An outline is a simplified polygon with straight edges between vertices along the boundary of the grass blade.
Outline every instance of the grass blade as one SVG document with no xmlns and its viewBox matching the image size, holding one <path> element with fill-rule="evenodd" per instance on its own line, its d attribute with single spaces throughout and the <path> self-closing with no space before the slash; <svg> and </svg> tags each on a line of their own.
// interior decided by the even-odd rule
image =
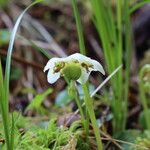
<svg viewBox="0 0 150 150">
<path fill-rule="evenodd" d="M 18 28 L 23 16 L 29 8 L 38 3 L 44 0 L 38 0 L 34 2 L 30 5 L 21 13 L 16 22 L 10 37 L 10 42 L 9 44 L 7 58 L 6 62 L 5 75 L 5 81 L 4 79 L 5 83 L 4 81 L 6 92 L 6 98 L 8 98 L 9 89 L 9 85 L 10 71 L 11 59 L 13 48 L 14 43 L 16 35 Z"/>
<path fill-rule="evenodd" d="M 2 117 L 2 119 L 4 130 L 6 142 L 6 146 L 8 150 L 9 150 L 9 132 L 8 117 L 8 112 L 6 110 L 6 104 L 4 85 L 3 74 L 1 60 L 0 58 L 0 86 L 1 84 L 0 91 L 0 105 Z"/>
<path fill-rule="evenodd" d="M 13 150 L 13 136 L 12 138 L 13 134 L 9 135 L 10 131 L 9 126 L 10 125 L 9 120 L 9 103 L 8 99 L 9 95 L 9 85 L 10 73 L 11 59 L 13 48 L 14 43 L 16 35 L 18 28 L 23 16 L 29 8 L 38 3 L 42 1 L 43 0 L 39 0 L 34 2 L 30 5 L 21 13 L 16 22 L 10 37 L 10 40 L 7 55 L 5 71 L 4 81 L 3 83 L 2 72 L 2 68 L 0 63 L 0 75 L 1 79 L 0 79 L 2 83 L 1 90 L 2 88 L 0 96 L 1 100 L 2 115 L 3 119 L 3 123 L 5 134 L 6 140 L 7 150 Z"/>
<path fill-rule="evenodd" d="M 72 0 L 72 4 L 75 18 L 76 22 L 76 24 L 78 35 L 79 41 L 80 53 L 85 55 L 86 53 L 84 40 L 83 33 L 83 29 L 81 23 L 81 21 L 79 13 L 77 6 L 76 0 Z"/>
<path fill-rule="evenodd" d="M 145 5 L 150 3 L 150 0 L 144 0 L 140 2 L 139 2 L 132 7 L 131 6 L 129 13 L 130 11 L 130 14 L 134 13 L 136 10 L 144 6 Z"/>
</svg>

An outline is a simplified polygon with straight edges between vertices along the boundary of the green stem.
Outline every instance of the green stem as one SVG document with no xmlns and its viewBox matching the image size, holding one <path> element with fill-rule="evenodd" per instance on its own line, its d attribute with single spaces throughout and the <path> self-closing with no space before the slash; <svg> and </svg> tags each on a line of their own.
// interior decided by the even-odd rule
<svg viewBox="0 0 150 150">
<path fill-rule="evenodd" d="M 143 78 L 144 75 L 147 70 L 150 70 L 150 66 L 146 65 L 141 69 L 140 73 L 139 78 L 140 76 L 140 83 L 139 87 L 140 91 L 140 95 L 143 107 L 145 120 L 146 122 L 146 126 L 149 131 L 150 129 L 150 121 L 148 113 L 148 103 L 146 97 L 145 92 L 144 88 L 145 89 L 144 87 Z"/>
<path fill-rule="evenodd" d="M 146 122 L 146 126 L 149 131 L 150 129 L 150 120 L 148 114 L 148 106 L 145 94 L 143 88 L 144 90 L 143 83 L 140 83 L 140 94 L 142 102 L 144 113 L 145 120 Z"/>
<path fill-rule="evenodd" d="M 123 83 L 122 74 L 123 73 L 121 69 L 116 76 L 114 81 L 112 82 L 112 86 L 113 85 L 117 84 L 117 87 L 114 87 L 113 90 L 114 95 L 113 96 L 112 104 L 112 108 L 114 115 L 113 128 L 113 132 L 120 131 L 124 130 L 125 124 L 124 126 L 125 114 L 124 116 L 125 112 L 124 107 L 127 107 L 123 104 L 124 102 L 122 96 L 123 92 L 123 88 L 122 83 Z M 117 30 L 116 34 L 117 36 L 116 53 L 116 61 L 115 61 L 117 66 L 121 64 L 122 64 L 122 60 L 123 46 L 122 31 L 123 33 L 123 10 L 122 12 L 123 5 L 122 0 L 118 0 L 116 1 L 117 7 Z M 124 113 L 117 113 L 119 112 L 123 111 L 122 112 Z M 119 88 L 119 92 L 118 90 Z"/>
<path fill-rule="evenodd" d="M 76 90 L 75 83 L 75 81 L 71 81 L 70 85 L 71 83 L 70 87 L 71 85 L 72 95 L 72 96 L 75 100 L 77 105 L 80 112 L 82 121 L 84 122 L 85 119 L 82 107 L 78 94 Z"/>
<path fill-rule="evenodd" d="M 3 75 L 2 67 L 1 62 L 1 57 L 0 60 L 0 86 L 1 84 L 0 91 L 0 105 L 1 109 L 2 119 L 4 130 L 5 135 L 6 143 L 7 150 L 11 150 L 10 147 L 9 134 L 9 130 L 8 117 L 9 117 L 8 113 L 8 109 L 6 109 L 7 107 L 6 103 L 4 86 Z"/>
<path fill-rule="evenodd" d="M 12 119 L 11 123 L 12 122 L 11 132 L 10 137 L 11 141 L 10 142 L 10 146 L 12 150 L 14 149 L 14 138 L 15 124 L 14 117 L 13 112 L 11 117 Z"/>
<path fill-rule="evenodd" d="M 132 36 L 133 38 L 131 27 L 130 15 L 129 10 L 129 2 L 128 0 L 124 0 L 124 12 L 123 10 L 124 14 L 124 27 L 126 32 L 125 35 L 125 53 L 126 51 L 125 56 L 125 65 L 126 69 L 125 73 L 125 77 L 124 92 L 124 105 L 126 105 L 122 108 L 124 108 L 124 123 L 123 123 L 125 127 L 126 122 L 127 112 L 128 99 L 129 83 L 130 69 L 131 59 L 133 46 L 132 48 Z"/>
<path fill-rule="evenodd" d="M 91 120 L 94 131 L 95 136 L 96 138 L 98 149 L 99 150 L 103 150 L 103 147 L 101 139 L 100 134 L 99 128 L 97 124 L 95 115 L 94 110 L 93 102 L 90 96 L 89 91 L 86 84 L 82 85 L 82 86 L 84 93 L 85 99 L 84 97 L 85 105 L 87 108 L 90 118 L 90 120 Z"/>
<path fill-rule="evenodd" d="M 123 44 L 122 39 L 122 0 L 118 0 L 117 3 L 117 20 L 118 34 L 118 51 L 117 55 L 118 57 L 117 66 L 121 64 L 122 64 L 122 54 L 123 50 L 122 46 L 123 48 L 122 44 L 123 46 L 122 42 Z M 118 75 L 115 76 L 118 76 L 117 82 L 118 80 L 118 86 L 119 86 L 118 88 L 122 90 L 122 71 L 123 70 L 119 71 Z M 118 93 L 118 98 L 121 102 L 122 91 Z"/>
<path fill-rule="evenodd" d="M 75 18 L 76 22 L 76 24 L 78 35 L 79 41 L 80 53 L 85 55 L 86 53 L 84 41 L 83 30 L 81 22 L 81 20 L 77 6 L 76 0 L 72 0 L 72 4 Z"/>
<path fill-rule="evenodd" d="M 71 95 L 75 100 L 79 110 L 81 116 L 81 120 L 84 127 L 86 134 L 86 138 L 87 136 L 86 141 L 88 144 L 89 142 L 89 137 L 88 139 L 89 131 L 89 119 L 87 115 L 85 120 L 85 118 L 82 106 L 81 102 L 76 89 L 75 82 L 76 81 L 71 81 L 69 87 L 70 85 Z"/>
</svg>

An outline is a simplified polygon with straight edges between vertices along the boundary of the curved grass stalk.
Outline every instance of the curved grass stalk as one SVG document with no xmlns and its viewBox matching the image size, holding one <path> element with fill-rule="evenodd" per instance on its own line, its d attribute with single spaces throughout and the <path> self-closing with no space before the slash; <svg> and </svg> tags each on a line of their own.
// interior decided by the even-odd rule
<svg viewBox="0 0 150 150">
<path fill-rule="evenodd" d="M 10 37 L 10 41 L 8 49 L 6 63 L 5 72 L 4 81 L 3 78 L 1 64 L 0 65 L 0 79 L 1 85 L 0 100 L 1 104 L 0 102 L 1 107 L 3 123 L 5 136 L 6 140 L 6 144 L 7 150 L 13 150 L 14 136 L 14 120 L 12 117 L 12 129 L 10 130 L 9 113 L 9 99 L 8 101 L 9 93 L 9 85 L 10 73 L 11 59 L 13 48 L 14 43 L 17 31 L 18 28 L 20 23 L 23 16 L 29 8 L 38 3 L 42 1 L 43 0 L 39 0 L 34 2 L 30 5 L 21 13 L 16 22 Z"/>
<path fill-rule="evenodd" d="M 144 6 L 145 5 L 150 3 L 150 0 L 143 0 L 139 2 L 132 7 L 130 9 L 129 13 L 132 14 L 133 13 L 138 9 Z"/>
<path fill-rule="evenodd" d="M 34 2 L 30 5 L 21 13 L 16 22 L 10 37 L 10 41 L 8 49 L 7 57 L 6 62 L 5 72 L 5 76 L 4 83 L 6 91 L 6 99 L 8 99 L 9 91 L 9 85 L 10 71 L 11 59 L 13 48 L 14 43 L 17 31 L 20 23 L 23 17 L 23 16 L 29 8 L 38 3 L 44 1 L 42 0 L 38 0 Z"/>
</svg>

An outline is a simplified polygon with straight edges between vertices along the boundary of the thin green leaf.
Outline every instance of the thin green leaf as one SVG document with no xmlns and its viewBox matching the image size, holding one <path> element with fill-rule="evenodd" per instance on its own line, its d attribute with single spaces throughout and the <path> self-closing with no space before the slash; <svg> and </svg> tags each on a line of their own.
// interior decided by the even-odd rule
<svg viewBox="0 0 150 150">
<path fill-rule="evenodd" d="M 0 88 L 3 88 L 3 73 L 2 69 L 1 58 L 0 59 L 0 83 L 1 87 Z M 2 92 L 0 89 L 0 94 Z"/>
<path fill-rule="evenodd" d="M 9 43 L 10 36 L 10 32 L 6 29 L 0 29 L 0 46 L 2 46 Z"/>
<path fill-rule="evenodd" d="M 4 79 L 5 83 L 4 82 L 5 86 L 6 94 L 6 99 L 8 98 L 9 92 L 9 85 L 10 71 L 11 59 L 13 48 L 14 43 L 17 31 L 20 23 L 23 17 L 23 16 L 29 8 L 30 8 L 34 5 L 38 3 L 44 1 L 42 0 L 38 0 L 34 2 L 30 5 L 21 13 L 16 22 L 10 37 L 10 41 L 8 49 L 6 64 L 5 73 L 5 81 Z"/>
<path fill-rule="evenodd" d="M 12 150 L 14 149 L 14 138 L 15 126 L 15 122 L 13 114 L 13 112 L 11 118 L 12 118 L 11 123 L 12 123 L 11 127 L 11 131 L 10 140 L 11 138 L 10 142 L 10 146 Z"/>
<path fill-rule="evenodd" d="M 51 92 L 52 94 L 53 89 L 49 88 L 50 89 L 47 89 L 44 93 L 36 95 L 35 97 L 26 109 L 26 111 L 32 109 L 36 109 L 37 111 L 38 107 L 39 109 L 41 105 L 44 100 L 45 100 L 46 96 L 50 94 Z"/>
<path fill-rule="evenodd" d="M 13 140 L 14 136 L 13 138 L 11 137 L 13 134 L 9 137 L 9 132 L 10 134 L 9 128 L 9 124 L 10 124 L 8 120 L 9 120 L 9 104 L 8 100 L 9 94 L 9 85 L 10 73 L 11 59 L 13 48 L 14 43 L 16 35 L 16 33 L 22 18 L 25 13 L 29 8 L 38 3 L 42 1 L 43 0 L 39 0 L 34 2 L 30 5 L 21 13 L 16 22 L 10 37 L 10 40 L 8 50 L 6 62 L 5 73 L 3 88 L 1 89 L 4 91 L 0 93 L 2 93 L 1 98 L 2 96 L 2 101 L 3 101 L 1 106 L 2 108 L 3 122 L 5 133 L 7 148 L 7 150 L 13 150 Z"/>
<path fill-rule="evenodd" d="M 77 6 L 77 4 L 76 0 L 72 0 L 72 4 L 75 18 L 76 22 L 77 32 L 78 32 L 79 44 L 81 54 L 84 54 L 85 56 L 86 53 L 84 40 L 83 33 L 83 29 L 81 24 L 81 20 Z"/>
<path fill-rule="evenodd" d="M 6 146 L 8 150 L 9 150 L 9 132 L 8 117 L 8 112 L 6 110 L 6 105 L 4 104 L 6 104 L 5 100 L 6 102 L 5 96 L 4 83 L 3 78 L 3 74 L 1 60 L 0 58 L 0 86 L 1 84 L 0 89 L 0 105 L 2 117 L 3 124 L 4 130 L 6 141 Z"/>
<path fill-rule="evenodd" d="M 150 3 L 150 0 L 143 0 L 139 2 L 138 3 L 133 5 L 130 9 L 129 13 L 131 14 L 135 12 L 137 10 L 145 5 Z"/>
</svg>

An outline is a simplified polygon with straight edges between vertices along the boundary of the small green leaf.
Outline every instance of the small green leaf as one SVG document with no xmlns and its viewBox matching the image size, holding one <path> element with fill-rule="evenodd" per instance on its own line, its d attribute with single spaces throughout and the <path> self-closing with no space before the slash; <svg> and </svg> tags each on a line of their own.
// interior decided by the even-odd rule
<svg viewBox="0 0 150 150">
<path fill-rule="evenodd" d="M 128 142 L 132 144 L 133 143 L 134 144 L 137 136 L 138 138 L 141 134 L 141 132 L 137 130 L 126 130 L 118 134 L 117 139 Z M 136 150 L 135 147 L 132 147 L 134 146 L 129 144 L 123 143 L 119 145 L 121 146 L 123 150 Z"/>
<path fill-rule="evenodd" d="M 11 71 L 10 80 L 18 80 L 22 74 L 22 70 L 20 68 L 14 67 L 13 68 Z"/>
<path fill-rule="evenodd" d="M 0 32 L 0 46 L 2 46 L 9 43 L 10 36 L 10 32 L 6 29 L 1 29 Z"/>
<path fill-rule="evenodd" d="M 34 109 L 38 111 L 39 108 L 40 110 L 42 102 L 45 100 L 46 96 L 52 93 L 53 89 L 49 88 L 49 89 L 44 92 L 44 93 L 36 95 L 34 99 L 32 101 L 28 106 L 26 110 L 27 112 L 27 110 L 31 110 Z"/>
<path fill-rule="evenodd" d="M 35 95 L 37 94 L 36 90 L 33 88 L 23 88 L 21 91 L 22 94 L 30 94 L 28 93 Z"/>
<path fill-rule="evenodd" d="M 3 8 L 7 6 L 9 2 L 9 0 L 0 0 L 0 8 Z"/>
<path fill-rule="evenodd" d="M 150 116 L 150 108 L 147 113 L 146 115 L 143 110 L 142 113 L 141 111 L 139 118 L 139 123 L 143 129 L 147 129 L 146 121 L 145 116 L 147 116 L 145 115 Z"/>
</svg>

